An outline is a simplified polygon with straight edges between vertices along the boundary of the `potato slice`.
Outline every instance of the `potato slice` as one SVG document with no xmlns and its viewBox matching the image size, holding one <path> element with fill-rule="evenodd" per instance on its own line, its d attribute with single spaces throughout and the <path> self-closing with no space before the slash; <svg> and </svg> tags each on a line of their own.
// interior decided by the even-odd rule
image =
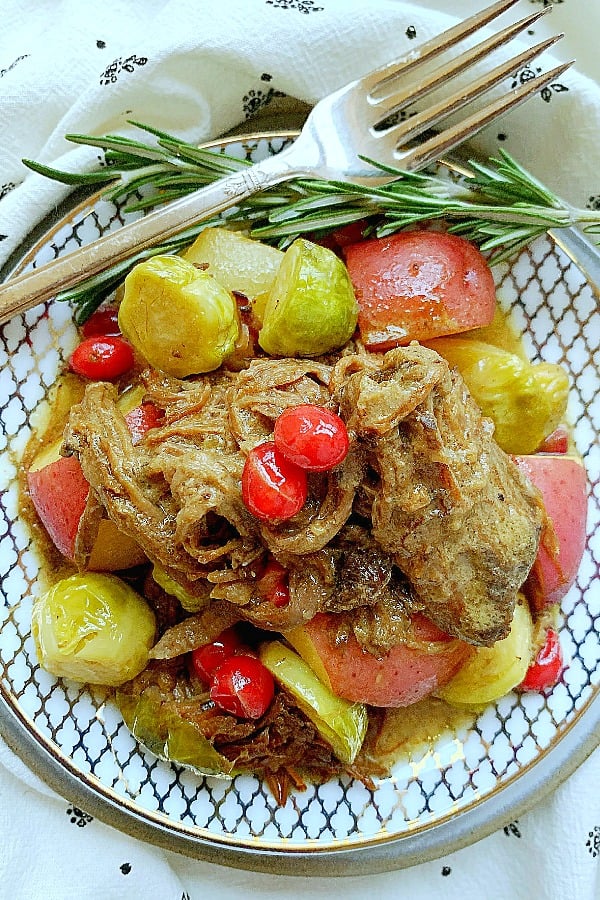
<svg viewBox="0 0 600 900">
<path fill-rule="evenodd" d="M 438 691 L 437 695 L 452 705 L 462 707 L 479 707 L 501 698 L 522 682 L 530 664 L 533 650 L 533 623 L 527 602 L 522 598 L 516 607 L 509 635 L 503 640 L 496 642 L 493 646 L 477 648 L 475 653 L 447 685 Z"/>
<path fill-rule="evenodd" d="M 283 252 L 271 246 L 249 238 L 243 234 L 224 228 L 210 227 L 203 230 L 195 241 L 183 254 L 185 259 L 202 268 L 218 280 L 228 290 L 242 293 L 252 301 L 257 301 L 264 306 L 264 302 L 284 256 Z"/>
</svg>

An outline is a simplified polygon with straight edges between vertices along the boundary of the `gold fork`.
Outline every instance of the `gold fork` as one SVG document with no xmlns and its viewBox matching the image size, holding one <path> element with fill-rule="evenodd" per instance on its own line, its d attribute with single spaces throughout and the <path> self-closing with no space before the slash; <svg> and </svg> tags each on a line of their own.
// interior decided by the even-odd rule
<svg viewBox="0 0 600 900">
<path fill-rule="evenodd" d="M 416 171 L 435 161 L 507 111 L 513 109 L 560 76 L 573 62 L 564 63 L 495 99 L 459 120 L 440 128 L 440 123 L 477 99 L 564 36 L 558 34 L 524 50 L 471 81 L 465 80 L 455 92 L 402 121 L 402 110 L 461 75 L 528 28 L 551 7 L 544 8 L 507 27 L 434 68 L 428 67 L 441 55 L 476 32 L 513 6 L 518 0 L 498 0 L 490 6 L 411 51 L 407 55 L 380 68 L 328 95 L 314 107 L 296 141 L 282 152 L 240 172 L 236 172 L 163 207 L 35 271 L 8 280 L 0 289 L 0 323 L 108 268 L 202 220 L 207 219 L 263 189 L 297 177 L 332 179 L 364 184 L 391 180 L 380 171 L 364 162 L 365 157 L 407 171 Z"/>
</svg>

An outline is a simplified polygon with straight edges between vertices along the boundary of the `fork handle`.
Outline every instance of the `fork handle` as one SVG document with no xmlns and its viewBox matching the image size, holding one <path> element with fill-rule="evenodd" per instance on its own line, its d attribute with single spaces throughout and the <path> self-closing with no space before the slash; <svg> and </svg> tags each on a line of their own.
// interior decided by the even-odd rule
<svg viewBox="0 0 600 900">
<path fill-rule="evenodd" d="M 598 247 L 593 244 L 575 227 L 569 227 L 549 231 L 549 235 L 561 250 L 566 254 L 585 277 L 596 297 L 600 299 L 600 253 Z"/>
<path fill-rule="evenodd" d="M 221 212 L 263 189 L 306 173 L 293 165 L 293 145 L 283 151 L 252 166 L 230 174 L 203 188 L 158 209 L 112 233 L 107 234 L 95 241 L 34 271 L 11 278 L 0 287 L 0 324 L 38 304 L 53 297 L 59 292 L 73 287 L 84 280 L 128 259 L 137 252 L 156 245 L 159 240 L 171 237 L 191 226 Z"/>
</svg>

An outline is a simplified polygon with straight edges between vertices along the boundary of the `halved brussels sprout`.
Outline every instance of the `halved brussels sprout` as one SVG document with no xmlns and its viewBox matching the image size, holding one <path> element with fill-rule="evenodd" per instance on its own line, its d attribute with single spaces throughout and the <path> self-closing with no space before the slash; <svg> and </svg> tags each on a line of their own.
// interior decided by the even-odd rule
<svg viewBox="0 0 600 900">
<path fill-rule="evenodd" d="M 276 680 L 286 688 L 294 697 L 299 707 L 315 725 L 321 735 L 331 746 L 338 758 L 349 765 L 353 763 L 362 745 L 367 730 L 368 718 L 366 707 L 362 704 L 350 702 L 335 695 L 326 685 L 322 683 L 305 661 L 293 651 L 278 641 L 273 641 L 263 645 L 260 650 L 260 659 Z"/>
<path fill-rule="evenodd" d="M 152 569 L 152 576 L 154 580 L 164 591 L 178 599 L 183 609 L 189 612 L 197 612 L 206 607 L 210 601 L 210 587 L 207 587 L 206 594 L 199 596 L 193 595 L 171 577 L 161 565 L 155 562 Z"/>
<path fill-rule="evenodd" d="M 86 683 L 117 686 L 133 678 L 147 666 L 149 651 L 154 642 L 156 627 L 155 616 L 145 600 L 128 585 L 116 576 L 98 573 L 85 573 L 70 576 L 61 580 L 33 602 L 32 631 L 40 665 L 52 674 Z"/>
<path fill-rule="evenodd" d="M 297 239 L 287 250 L 269 294 L 263 316 L 263 326 L 259 333 L 259 344 L 269 354 L 275 356 L 304 357 L 318 356 L 343 346 L 353 334 L 357 323 L 358 307 L 353 288 L 345 265 L 332 251 L 303 239 Z"/>
<path fill-rule="evenodd" d="M 119 325 L 124 335 L 141 355 L 153 366 L 171 375 L 181 378 L 214 370 L 233 352 L 240 332 L 240 325 L 236 302 L 231 293 L 214 278 L 181 257 L 158 255 L 135 266 L 125 280 L 125 290 L 119 310 Z"/>
<path fill-rule="evenodd" d="M 449 337 L 429 341 L 427 345 L 441 354 L 452 366 L 458 368 L 471 394 L 485 416 L 491 418 L 495 425 L 495 440 L 507 453 L 516 454 L 533 453 L 565 417 L 569 388 L 568 376 L 560 366 L 549 363 L 533 364 L 499 347 L 473 339 Z"/>
<path fill-rule="evenodd" d="M 116 695 L 117 705 L 127 726 L 135 738 L 155 755 L 164 760 L 174 762 L 192 769 L 200 774 L 229 778 L 233 768 L 232 763 L 219 753 L 193 722 L 185 719 L 177 713 L 176 703 L 162 703 L 159 694 L 148 690 L 135 697 L 126 690 L 119 690 Z"/>
<path fill-rule="evenodd" d="M 446 686 L 435 693 L 451 705 L 463 707 L 480 707 L 504 696 L 523 681 L 531 661 L 533 644 L 533 623 L 527 602 L 522 597 L 516 606 L 509 636 L 489 647 L 477 647 L 475 653 Z"/>
</svg>

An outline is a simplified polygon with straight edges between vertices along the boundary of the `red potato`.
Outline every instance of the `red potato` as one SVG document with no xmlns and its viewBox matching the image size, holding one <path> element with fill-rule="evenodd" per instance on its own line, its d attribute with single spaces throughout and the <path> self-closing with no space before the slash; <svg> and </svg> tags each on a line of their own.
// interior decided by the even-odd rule
<svg viewBox="0 0 600 900">
<path fill-rule="evenodd" d="M 521 470 L 541 492 L 544 504 L 551 526 L 543 532 L 538 554 L 523 589 L 533 610 L 538 612 L 547 606 L 559 602 L 574 583 L 586 543 L 587 483 L 585 470 L 579 457 L 560 453 L 556 454 L 539 454 L 513 457 Z"/>
<path fill-rule="evenodd" d="M 344 248 L 346 262 L 359 306 L 358 326 L 365 345 L 372 350 L 385 350 L 417 340 L 427 340 L 487 325 L 492 322 L 496 305 L 495 287 L 491 271 L 485 259 L 476 247 L 461 237 L 437 232 L 416 231 L 399 233 L 390 237 L 359 242 Z"/>
<path fill-rule="evenodd" d="M 472 647 L 444 633 L 423 615 L 417 614 L 412 617 L 413 639 L 427 645 L 422 648 L 402 644 L 395 647 L 381 660 L 363 649 L 352 634 L 341 643 L 336 643 L 336 615 L 320 613 L 310 621 L 287 632 L 285 636 L 325 684 L 337 695 L 348 700 L 381 707 L 396 707 L 407 706 L 422 699 L 449 681 L 473 653 Z"/>
<path fill-rule="evenodd" d="M 78 460 L 73 457 L 60 457 L 39 468 L 29 470 L 27 478 L 30 496 L 37 513 L 53 542 L 61 553 L 68 558 L 73 558 L 77 528 L 85 507 L 89 490 L 89 486 Z"/>
<path fill-rule="evenodd" d="M 89 487 L 77 458 L 60 458 L 36 470 L 30 470 L 27 477 L 30 497 L 41 521 L 57 549 L 68 559 L 73 559 L 78 525 L 86 505 Z M 138 565 L 145 561 L 145 555 L 134 540 L 120 532 L 111 520 L 102 520 L 89 560 L 88 569 L 96 571 L 116 571 Z"/>
<path fill-rule="evenodd" d="M 39 468 L 30 470 L 27 477 L 30 497 L 41 521 L 53 542 L 61 553 L 69 559 L 74 557 L 77 529 L 87 501 L 89 487 L 78 460 L 73 457 L 60 457 Z M 140 564 L 145 561 L 145 556 L 135 541 L 119 531 L 111 520 L 103 520 L 89 560 L 88 569 L 96 571 L 115 571 Z"/>
<path fill-rule="evenodd" d="M 89 486 L 77 458 L 60 456 L 61 439 L 41 452 L 34 461 L 27 476 L 30 497 L 40 519 L 58 550 L 69 559 L 73 559 L 78 525 L 85 508 L 89 491 Z M 145 556 L 136 542 L 119 531 L 111 520 L 103 520 L 87 566 L 92 570 L 115 571 L 143 563 Z M 124 416 L 132 434 L 133 443 L 137 442 L 148 429 L 159 423 L 159 411 L 151 404 L 144 403 L 133 408 Z"/>
</svg>

